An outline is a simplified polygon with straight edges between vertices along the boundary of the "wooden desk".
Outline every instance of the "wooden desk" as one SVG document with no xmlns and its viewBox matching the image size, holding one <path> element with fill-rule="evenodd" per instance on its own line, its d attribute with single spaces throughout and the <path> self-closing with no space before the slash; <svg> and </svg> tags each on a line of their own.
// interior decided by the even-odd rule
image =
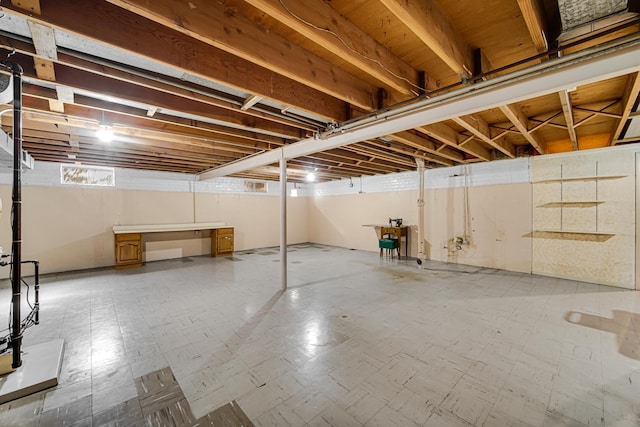
<svg viewBox="0 0 640 427">
<path fill-rule="evenodd" d="M 206 230 L 211 230 L 211 256 L 214 257 L 220 255 L 232 253 L 234 249 L 234 227 L 225 225 L 222 221 L 213 223 L 160 224 L 146 225 L 117 225 L 112 227 L 115 238 L 115 269 L 134 268 L 142 266 L 143 262 L 143 256 L 142 234 L 145 233 L 164 232 Z"/>
<path fill-rule="evenodd" d="M 369 227 L 375 227 L 379 240 L 383 236 L 387 234 L 393 236 L 398 239 L 399 246 L 401 246 L 402 238 L 404 238 L 405 248 L 405 257 L 408 257 L 408 232 L 409 226 L 394 227 L 386 225 L 372 225 L 363 225 Z M 400 259 L 400 253 L 399 256 Z"/>
</svg>

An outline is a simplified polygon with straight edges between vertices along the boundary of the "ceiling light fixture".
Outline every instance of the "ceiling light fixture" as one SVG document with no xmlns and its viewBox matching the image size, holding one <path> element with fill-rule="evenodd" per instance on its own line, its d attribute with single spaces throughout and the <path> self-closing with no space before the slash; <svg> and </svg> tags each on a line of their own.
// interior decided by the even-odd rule
<svg viewBox="0 0 640 427">
<path fill-rule="evenodd" d="M 98 130 L 96 132 L 96 136 L 100 141 L 108 143 L 114 140 L 114 135 L 112 130 L 112 126 L 105 121 L 105 115 L 103 110 L 102 113 L 102 120 L 100 121 Z"/>
<path fill-rule="evenodd" d="M 99 129 L 96 132 L 96 137 L 103 142 L 110 142 L 113 140 L 114 136 L 113 132 L 110 126 L 106 125 L 100 125 Z"/>
<path fill-rule="evenodd" d="M 315 181 L 315 174 L 313 172 L 309 172 L 306 176 L 306 181 L 311 182 Z"/>
</svg>

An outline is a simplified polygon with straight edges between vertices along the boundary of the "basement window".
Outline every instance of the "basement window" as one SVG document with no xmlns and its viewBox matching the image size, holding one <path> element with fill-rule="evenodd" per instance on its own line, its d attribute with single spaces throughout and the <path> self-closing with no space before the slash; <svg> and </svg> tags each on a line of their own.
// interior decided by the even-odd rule
<svg viewBox="0 0 640 427">
<path fill-rule="evenodd" d="M 246 181 L 244 183 L 244 191 L 247 192 L 262 193 L 266 193 L 267 191 L 267 187 L 266 182 Z"/>
<path fill-rule="evenodd" d="M 89 185 L 90 186 L 115 186 L 115 168 L 85 165 L 61 164 L 60 169 L 61 184 Z"/>
</svg>

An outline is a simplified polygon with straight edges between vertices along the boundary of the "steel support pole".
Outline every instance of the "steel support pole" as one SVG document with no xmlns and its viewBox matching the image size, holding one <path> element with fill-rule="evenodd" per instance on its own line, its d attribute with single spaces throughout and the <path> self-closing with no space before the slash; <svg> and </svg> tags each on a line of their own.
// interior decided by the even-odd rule
<svg viewBox="0 0 640 427">
<path fill-rule="evenodd" d="M 280 220 L 280 251 L 281 273 L 281 291 L 287 291 L 287 177 L 286 172 L 287 162 L 285 158 L 280 158 L 280 200 L 281 202 L 280 207 L 281 211 Z"/>
</svg>

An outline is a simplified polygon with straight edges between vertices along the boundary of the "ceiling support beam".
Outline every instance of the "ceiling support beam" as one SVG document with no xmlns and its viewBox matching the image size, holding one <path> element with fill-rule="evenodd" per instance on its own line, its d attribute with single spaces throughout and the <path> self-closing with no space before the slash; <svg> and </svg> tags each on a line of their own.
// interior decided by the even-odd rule
<svg viewBox="0 0 640 427">
<path fill-rule="evenodd" d="M 577 135 L 575 129 L 573 111 L 569 90 L 564 90 L 559 92 L 558 92 L 564 115 L 567 128 L 574 152 L 579 149 Z"/>
<path fill-rule="evenodd" d="M 530 35 L 537 50 L 540 53 L 547 51 L 548 47 L 546 26 L 544 10 L 539 0 L 517 0 L 520 9 Z"/>
<path fill-rule="evenodd" d="M 419 86 L 418 72 L 409 65 L 396 56 L 388 49 L 331 7 L 329 3 L 321 0 L 308 1 L 286 0 L 244 0 L 248 3 L 271 16 L 275 19 L 370 75 L 384 85 L 404 95 L 417 96 L 419 89 L 427 89 Z M 434 81 L 429 89 L 435 89 Z"/>
<path fill-rule="evenodd" d="M 464 157 L 459 153 L 449 148 L 437 147 L 435 143 L 421 135 L 408 130 L 403 132 L 399 132 L 389 136 L 389 138 L 409 146 L 446 159 L 459 163 L 464 162 Z M 446 160 L 442 160 L 441 164 L 446 166 L 450 163 Z"/>
<path fill-rule="evenodd" d="M 412 157 L 421 159 L 431 163 L 436 163 L 445 166 L 453 166 L 455 165 L 453 161 L 447 161 L 432 155 L 427 154 L 426 152 L 415 149 L 411 149 L 404 147 L 397 147 L 392 144 L 394 143 L 387 143 L 376 141 L 367 141 L 368 144 L 382 149 L 386 149 L 397 153 Z"/>
<path fill-rule="evenodd" d="M 640 93 L 640 72 L 636 72 L 628 76 L 622 103 L 623 107 L 622 112 L 622 116 L 616 126 L 611 139 L 611 145 L 615 145 L 621 139 L 623 130 L 635 103 Z"/>
<path fill-rule="evenodd" d="M 118 67 L 118 65 L 110 66 L 103 63 L 97 64 L 81 58 L 64 53 L 59 52 L 57 64 L 91 73 L 129 83 L 196 101 L 237 112 L 241 110 L 241 101 L 229 95 L 222 99 L 214 93 L 209 93 L 209 89 L 199 87 L 191 83 L 149 72 L 142 75 L 140 71 L 130 72 Z M 243 110 L 245 114 L 292 126 L 311 131 L 316 131 L 316 127 L 285 117 L 274 108 L 264 108 Z M 7 50 L 15 49 L 18 54 L 34 56 L 35 50 L 34 46 L 16 39 L 0 36 L 0 46 Z M 54 76 L 53 62 L 48 61 L 51 65 L 51 72 Z M 56 77 L 49 79 L 41 77 L 46 80 L 52 80 Z M 34 61 L 39 59 L 34 57 Z"/>
<path fill-rule="evenodd" d="M 267 31 L 219 2 L 206 0 L 192 0 L 188 2 L 178 2 L 165 0 L 150 2 L 146 0 L 108 0 L 109 2 L 188 36 L 234 55 L 368 111 L 376 110 L 375 99 L 376 88 L 284 38 L 273 31 Z M 189 19 L 176 19 L 176 17 L 189 17 Z"/>
<path fill-rule="evenodd" d="M 471 155 L 487 161 L 491 159 L 490 151 L 477 142 L 469 140 L 462 144 L 460 143 L 466 138 L 454 129 L 443 123 L 437 123 L 420 127 L 419 126 L 418 130 L 439 141 L 452 147 Z"/>
<path fill-rule="evenodd" d="M 259 95 L 332 120 L 340 121 L 346 118 L 346 106 L 345 102 L 260 66 L 153 22 L 102 0 L 40 0 L 41 13 L 36 16 L 31 15 L 32 11 L 7 3 L 2 3 L 3 12 L 21 15 L 25 19 L 36 20 L 47 25 L 103 42 L 114 47 L 122 49 L 132 54 L 143 56 L 184 72 L 184 77 L 193 76 L 232 87 L 248 93 Z M 110 26 L 103 25 L 104 22 L 113 22 Z M 135 48 L 132 44 L 131 40 L 136 40 Z M 120 28 L 127 28 L 126 32 Z"/>
<path fill-rule="evenodd" d="M 200 117 L 205 120 L 228 122 L 246 130 L 257 130 L 277 136 L 298 139 L 304 136 L 304 132 L 297 128 L 243 113 L 239 109 L 235 111 L 213 106 L 185 97 L 159 91 L 146 87 L 77 69 L 60 64 L 55 64 L 56 82 L 71 89 L 80 89 L 116 98 L 129 100 L 148 105 L 169 110 L 181 110 Z M 37 78 L 29 65 L 28 59 L 23 55 L 16 54 L 13 58 L 23 66 L 25 77 Z"/>
<path fill-rule="evenodd" d="M 479 139 L 494 148 L 500 151 L 512 159 L 516 157 L 514 145 L 503 139 L 504 133 L 499 136 L 501 137 L 492 138 L 489 126 L 483 119 L 476 115 L 471 115 L 452 119 L 458 124 L 466 129 Z"/>
<path fill-rule="evenodd" d="M 268 152 L 199 174 L 199 179 L 209 179 L 232 174 L 278 161 L 279 157 L 293 158 L 399 132 L 405 130 L 436 123 L 456 117 L 518 102 L 527 99 L 559 92 L 561 90 L 588 84 L 592 82 L 640 71 L 640 63 L 636 60 L 640 54 L 640 40 L 636 39 L 623 45 L 609 48 L 599 47 L 579 53 L 568 55 L 553 61 L 548 61 L 518 72 L 477 83 L 472 87 L 466 87 L 441 96 L 420 101 L 412 105 L 391 110 L 372 117 L 367 116 L 322 135 L 284 146 L 276 152 Z"/>
<path fill-rule="evenodd" d="M 516 127 L 525 138 L 540 154 L 544 154 L 545 151 L 541 142 L 529 129 L 529 120 L 517 104 L 500 105 L 500 109 L 505 115 Z"/>
<path fill-rule="evenodd" d="M 423 42 L 430 49 L 462 79 L 466 79 L 472 77 L 473 63 L 472 51 L 459 34 L 442 14 L 433 0 L 380 0 L 384 5 L 401 21 L 419 37 Z"/>
</svg>

